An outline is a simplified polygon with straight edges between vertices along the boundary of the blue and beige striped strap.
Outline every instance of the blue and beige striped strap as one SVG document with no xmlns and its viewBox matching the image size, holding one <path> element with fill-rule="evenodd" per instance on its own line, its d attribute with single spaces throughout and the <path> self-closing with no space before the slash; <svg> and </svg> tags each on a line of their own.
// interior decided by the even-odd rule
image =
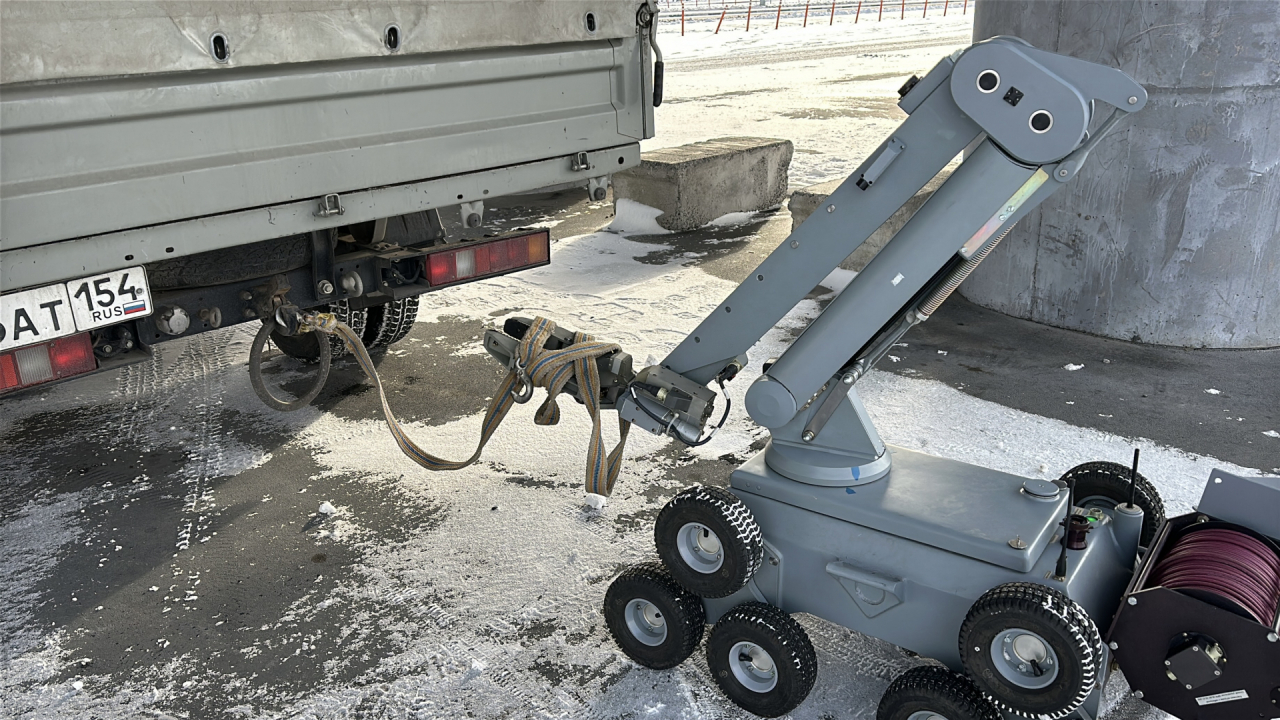
<svg viewBox="0 0 1280 720">
<path fill-rule="evenodd" d="M 466 461 L 450 461 L 427 452 L 411 440 L 393 414 L 375 367 L 359 335 L 328 313 L 309 315 L 304 322 L 318 331 L 339 334 L 354 355 L 362 370 L 377 387 L 387 425 L 403 453 L 420 466 L 433 471 L 458 470 L 478 461 L 484 448 L 512 407 L 526 382 L 548 389 L 548 397 L 535 413 L 535 424 L 554 425 L 559 422 L 560 414 L 557 398 L 571 378 L 576 382 L 581 400 L 592 418 L 592 430 L 586 465 L 586 492 L 609 496 L 620 471 L 625 444 L 630 430 L 630 423 L 619 419 L 619 441 L 612 451 L 606 453 L 601 427 L 600 388 L 601 382 L 596 359 L 621 349 L 617 344 L 600 342 L 583 333 L 576 333 L 573 344 L 557 350 L 546 350 L 544 346 L 557 326 L 551 320 L 536 317 L 515 350 L 525 373 L 509 372 L 486 411 L 478 447 Z"/>
</svg>

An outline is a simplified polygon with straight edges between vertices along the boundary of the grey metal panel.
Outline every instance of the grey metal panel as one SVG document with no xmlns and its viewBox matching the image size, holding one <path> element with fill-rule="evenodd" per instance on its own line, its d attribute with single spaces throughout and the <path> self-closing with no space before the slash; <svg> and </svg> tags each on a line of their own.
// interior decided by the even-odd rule
<svg viewBox="0 0 1280 720">
<path fill-rule="evenodd" d="M 996 585 L 1018 581 L 1034 582 L 1063 591 L 1082 605 L 1099 626 L 1106 627 L 1132 571 L 1132 557 L 1127 566 L 1122 562 L 1108 519 L 1101 520 L 1089 534 L 1089 545 L 1084 551 L 1070 551 L 1066 584 L 1049 578 L 1057 559 L 1057 545 L 1035 547 L 1026 573 L 878 530 L 822 511 L 821 506 L 840 502 L 834 494 L 845 490 L 825 490 L 773 477 L 813 496 L 783 500 L 758 494 L 746 486 L 768 483 L 770 472 L 758 455 L 732 474 L 732 489 L 752 511 L 781 562 L 771 573 L 778 574 L 777 593 L 760 586 L 769 601 L 788 612 L 807 612 L 849 628 L 888 641 L 961 669 L 956 639 L 966 613 L 977 598 Z M 862 609 L 828 568 L 834 561 L 855 571 L 847 574 L 868 576 L 895 590 L 901 602 L 886 610 Z M 973 523 L 987 522 L 992 529 L 1010 527 L 1010 521 L 990 512 L 973 518 Z M 954 481 L 952 496 L 967 497 L 967 486 Z M 855 498 L 889 481 L 882 481 L 846 496 Z M 939 495 L 946 496 L 946 489 L 934 488 Z"/>
<path fill-rule="evenodd" d="M 1195 510 L 1216 519 L 1241 525 L 1280 541 L 1280 478 L 1268 477 L 1245 478 L 1215 468 Z"/>
<path fill-rule="evenodd" d="M 852 252 L 982 131 L 959 111 L 945 85 L 934 91 L 892 134 L 907 147 L 881 180 L 864 192 L 854 184 L 888 142 L 882 143 L 846 181 L 749 276 L 762 279 L 743 282 L 661 364 L 699 382 L 707 382 L 731 359 L 748 349 L 829 273 L 831 269 Z M 732 311 L 732 322 L 725 322 L 723 316 Z"/>
<path fill-rule="evenodd" d="M 764 453 L 758 455 L 733 474 L 732 487 L 774 499 L 911 540 L 1021 572 L 1030 570 L 1065 514 L 1066 494 L 1051 503 L 1033 500 L 1019 491 L 1026 478 L 890 446 L 894 467 L 881 481 L 853 488 L 828 488 L 798 483 L 764 469 Z M 1028 546 L 1019 551 L 1008 544 L 1017 536 Z"/>
<path fill-rule="evenodd" d="M 630 116 L 641 112 L 645 93 L 637 85 L 638 67 L 619 67 L 610 40 L 596 42 L 230 71 L 50 84 L 7 89 L 0 103 L 0 247 L 8 249 L 287 202 L 302 198 L 422 180 L 634 142 L 642 125 L 629 117 L 620 129 L 619 107 Z M 627 62 L 638 62 L 634 36 L 616 54 Z"/>
<path fill-rule="evenodd" d="M 646 127 L 646 110 L 652 111 L 651 102 L 637 102 L 637 97 L 646 94 L 646 71 L 651 71 L 645 58 L 648 42 L 628 41 L 619 39 L 611 41 L 614 50 L 616 71 L 610 74 L 612 101 L 617 117 L 617 132 L 621 135 L 637 140 L 652 136 L 652 125 L 651 114 Z"/>
<path fill-rule="evenodd" d="M 571 170 L 569 157 L 557 158 L 409 184 L 365 190 L 340 196 L 346 214 L 324 218 L 314 216 L 318 203 L 312 199 L 103 235 L 87 240 L 72 240 L 0 252 L 0 288 L 6 291 L 100 273 L 142 263 L 244 244 L 247 240 L 286 236 L 330 227 L 389 217 L 464 201 L 503 196 L 572 182 L 581 185 L 585 174 Z M 587 153 L 594 166 L 626 168 L 640 164 L 638 143 Z"/>
<path fill-rule="evenodd" d="M 1040 163 L 1060 160 L 1080 145 L 1092 116 L 1092 102 L 1095 98 L 1130 113 L 1145 107 L 1147 93 L 1140 85 L 1118 69 L 1037 49 L 1017 37 L 997 37 L 971 46 L 957 60 L 950 79 L 951 90 L 957 104 L 1010 154 L 1025 162 Z M 1029 127 L 1032 114 L 1046 110 L 1053 116 L 1052 126 L 1039 134 Z M 978 87 L 977 80 L 987 69 L 998 73 L 998 85 L 985 93 Z M 1015 101 L 1006 100 L 1005 94 L 1015 89 L 1021 93 Z"/>
<path fill-rule="evenodd" d="M 634 35 L 639 0 L 359 0 L 97 0 L 6 0 L 0 4 L 0 83 L 273 65 L 392 55 L 383 38 L 387 25 L 399 25 L 399 55 L 607 39 Z M 229 42 L 230 55 L 223 64 L 212 58 L 209 41 L 214 32 L 221 32 Z M 595 15 L 596 31 L 589 31 L 584 18 L 589 11 Z"/>
</svg>

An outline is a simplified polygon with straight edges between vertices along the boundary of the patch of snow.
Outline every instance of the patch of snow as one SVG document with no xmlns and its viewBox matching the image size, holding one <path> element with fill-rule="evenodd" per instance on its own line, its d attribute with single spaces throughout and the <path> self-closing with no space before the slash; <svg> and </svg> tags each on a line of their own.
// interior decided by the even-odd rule
<svg viewBox="0 0 1280 720">
<path fill-rule="evenodd" d="M 1070 372 L 1078 371 L 1085 366 L 1082 364 L 1077 364 L 1069 363 L 1065 365 L 1062 368 Z"/>
<path fill-rule="evenodd" d="M 615 217 L 608 227 L 608 231 L 621 234 L 633 234 L 652 235 L 669 234 L 671 231 L 661 227 L 657 222 L 656 218 L 662 215 L 663 211 L 626 198 L 616 200 L 615 207 Z"/>
<path fill-rule="evenodd" d="M 1217 395 L 1222 394 L 1220 390 L 1213 388 L 1209 388 L 1204 390 L 1205 393 L 1212 395 Z"/>
<path fill-rule="evenodd" d="M 328 516 L 331 516 L 337 513 L 337 509 L 328 501 L 324 501 L 319 506 L 318 513 Z"/>
<path fill-rule="evenodd" d="M 1263 435 L 1274 438 L 1280 438 L 1280 432 L 1272 430 L 1262 432 Z"/>
<path fill-rule="evenodd" d="M 755 212 L 731 212 L 710 221 L 707 225 L 715 227 L 731 227 L 745 224 L 753 220 L 755 216 Z"/>
</svg>

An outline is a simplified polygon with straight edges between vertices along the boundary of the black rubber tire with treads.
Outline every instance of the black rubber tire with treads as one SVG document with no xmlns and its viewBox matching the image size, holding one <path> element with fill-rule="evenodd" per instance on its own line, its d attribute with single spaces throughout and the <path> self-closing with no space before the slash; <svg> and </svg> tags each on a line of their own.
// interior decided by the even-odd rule
<svg viewBox="0 0 1280 720">
<path fill-rule="evenodd" d="M 664 669 L 674 667 L 689 657 L 700 643 L 705 630 L 705 610 L 701 600 L 678 585 L 660 564 L 653 562 L 631 566 L 616 578 L 607 590 L 603 607 L 603 614 L 611 635 L 625 654 L 640 665 L 654 669 Z M 643 599 L 654 605 L 660 612 L 666 627 L 667 635 L 659 645 L 649 645 L 637 639 L 626 623 L 627 605 L 636 599 Z"/>
<path fill-rule="evenodd" d="M 414 296 L 367 308 L 367 318 L 362 337 L 367 349 L 372 350 L 385 348 L 405 338 L 413 328 L 419 307 L 419 298 Z"/>
<path fill-rule="evenodd" d="M 763 542 L 760 529 L 751 512 L 741 500 L 727 490 L 718 487 L 697 486 L 681 491 L 662 508 L 655 523 L 655 544 L 659 555 L 677 582 L 700 597 L 717 598 L 729 596 L 743 587 L 760 567 L 763 557 Z M 722 560 L 718 568 L 705 571 L 694 568 L 685 561 L 680 550 L 680 535 L 682 528 L 692 523 L 702 525 L 714 533 L 719 543 Z"/>
<path fill-rule="evenodd" d="M 316 362 L 319 357 L 318 340 L 321 333 L 309 332 L 288 336 L 275 332 L 271 337 L 273 343 L 283 352 L 291 357 L 309 362 Z M 365 332 L 366 310 L 352 310 L 346 300 L 319 307 L 317 311 L 333 313 L 338 320 L 347 324 L 357 334 Z M 325 336 L 330 346 L 331 360 L 350 354 L 344 341 L 337 333 Z"/>
<path fill-rule="evenodd" d="M 1083 704 L 1100 679 L 1103 652 L 1101 638 L 1094 623 L 1077 603 L 1055 589 L 1034 583 L 1016 582 L 998 586 L 985 593 L 970 608 L 959 634 L 959 648 L 963 666 L 978 687 L 999 709 L 1022 717 L 1052 720 L 1067 717 Z M 1020 687 L 1003 676 L 992 658 L 991 645 L 1001 633 L 1011 628 L 1033 632 L 1047 643 L 1057 658 L 1056 676 L 1047 687 L 1036 689 Z"/>
<path fill-rule="evenodd" d="M 755 601 L 736 606 L 719 619 L 713 628 L 707 643 L 707 660 L 712 676 L 725 695 L 740 707 L 756 715 L 772 718 L 786 714 L 803 702 L 813 688 L 817 673 L 816 655 L 807 633 L 790 615 L 773 606 Z M 752 643 L 764 649 L 771 657 L 776 673 L 776 686 L 765 692 L 757 692 L 743 685 L 733 673 L 731 651 L 740 642 Z"/>
<path fill-rule="evenodd" d="M 992 703 L 986 699 L 969 678 L 942 666 L 930 665 L 913 668 L 894 680 L 882 697 L 877 711 L 876 720 L 906 720 L 919 712 L 931 712 L 950 720 L 1002 720 L 1001 715 Z"/>
<path fill-rule="evenodd" d="M 1087 507 L 1083 502 L 1091 498 L 1104 498 L 1106 502 L 1099 504 L 1110 511 L 1115 505 L 1128 503 L 1131 468 L 1110 461 L 1095 461 L 1079 465 L 1066 472 L 1060 479 L 1064 483 L 1074 479 L 1075 486 L 1074 495 L 1076 506 Z M 1136 503 L 1144 512 L 1140 543 L 1144 547 L 1149 547 L 1158 528 L 1165 521 L 1165 512 L 1162 500 L 1157 489 L 1139 472 L 1136 477 Z M 1088 503 L 1092 506 L 1099 503 Z"/>
</svg>

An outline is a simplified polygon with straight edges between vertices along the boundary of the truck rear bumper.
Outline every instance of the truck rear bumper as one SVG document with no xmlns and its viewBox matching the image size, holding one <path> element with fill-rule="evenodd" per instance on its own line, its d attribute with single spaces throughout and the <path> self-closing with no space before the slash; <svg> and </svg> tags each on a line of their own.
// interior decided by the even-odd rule
<svg viewBox="0 0 1280 720">
<path fill-rule="evenodd" d="M 405 214 L 448 205 L 532 191 L 560 184 L 585 184 L 587 177 L 607 174 L 640 164 L 640 144 L 636 143 L 587 152 L 590 170 L 573 171 L 573 155 L 441 178 L 339 194 L 343 215 L 317 216 L 318 201 L 314 198 L 96 236 L 10 250 L 6 242 L 0 252 L 0 286 L 7 290 L 40 285 L 134 265 L 240 245 L 247 241 L 298 234 Z"/>
</svg>

